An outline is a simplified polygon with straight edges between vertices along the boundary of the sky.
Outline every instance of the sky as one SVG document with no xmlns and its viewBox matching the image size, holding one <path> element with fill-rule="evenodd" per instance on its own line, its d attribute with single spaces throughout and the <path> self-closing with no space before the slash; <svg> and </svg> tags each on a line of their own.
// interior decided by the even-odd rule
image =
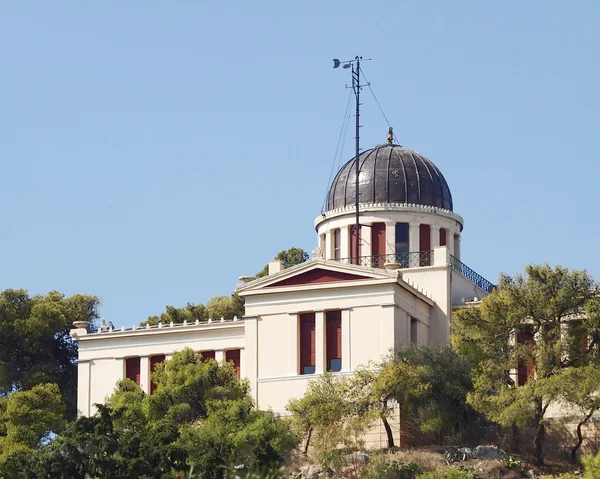
<svg viewBox="0 0 600 479">
<path fill-rule="evenodd" d="M 598 190 L 600 171 L 598 153 L 600 97 L 599 88 L 600 4 L 597 0 L 463 1 L 229 1 L 225 2 L 132 0 L 5 2 L 0 2 L 0 218 L 0 289 L 23 288 L 34 294 L 52 291 L 93 294 L 102 298 L 101 314 L 117 325 L 132 325 L 164 310 L 165 305 L 181 306 L 232 293 L 241 275 L 253 275 L 280 251 L 296 245 L 312 252 L 316 244 L 314 219 L 320 214 L 331 170 L 353 157 L 352 130 L 347 134 L 341 155 L 335 155 L 348 99 L 349 70 L 332 69 L 332 58 L 366 57 L 362 67 L 401 144 L 427 156 L 441 169 L 453 193 L 455 211 L 465 219 L 461 249 L 462 261 L 494 283 L 500 273 L 515 274 L 531 263 L 546 263 L 587 270 L 600 280 Z M 365 149 L 386 141 L 387 125 L 367 88 L 363 92 L 361 143 Z"/>
</svg>

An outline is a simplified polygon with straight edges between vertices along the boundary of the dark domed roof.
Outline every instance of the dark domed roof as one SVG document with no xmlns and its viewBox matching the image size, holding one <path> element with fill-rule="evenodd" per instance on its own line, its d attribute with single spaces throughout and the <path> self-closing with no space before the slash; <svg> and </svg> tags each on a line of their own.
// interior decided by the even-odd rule
<svg viewBox="0 0 600 479">
<path fill-rule="evenodd" d="M 451 192 L 440 170 L 427 158 L 413 151 L 398 145 L 384 144 L 359 154 L 359 204 L 382 203 L 398 203 L 422 205 L 442 208 L 452 211 L 453 207 Z M 327 202 L 327 211 L 350 206 L 355 204 L 355 157 L 342 167 L 335 177 L 329 190 Z"/>
</svg>

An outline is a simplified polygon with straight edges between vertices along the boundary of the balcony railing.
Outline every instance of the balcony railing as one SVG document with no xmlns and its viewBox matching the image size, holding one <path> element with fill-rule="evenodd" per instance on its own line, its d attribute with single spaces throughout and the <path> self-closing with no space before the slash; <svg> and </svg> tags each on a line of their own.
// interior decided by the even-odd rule
<svg viewBox="0 0 600 479">
<path fill-rule="evenodd" d="M 431 266 L 433 258 L 433 253 L 430 249 L 425 251 L 400 253 L 385 255 L 377 255 L 332 259 L 341 263 L 352 264 L 356 264 L 370 267 L 383 269 L 386 263 L 396 263 L 400 265 L 400 268 L 408 268 L 426 266 Z"/>
<path fill-rule="evenodd" d="M 495 286 L 495 285 L 477 273 L 452 255 L 450 255 L 450 262 L 452 269 L 460 274 L 477 286 L 488 293 L 491 293 Z"/>
</svg>

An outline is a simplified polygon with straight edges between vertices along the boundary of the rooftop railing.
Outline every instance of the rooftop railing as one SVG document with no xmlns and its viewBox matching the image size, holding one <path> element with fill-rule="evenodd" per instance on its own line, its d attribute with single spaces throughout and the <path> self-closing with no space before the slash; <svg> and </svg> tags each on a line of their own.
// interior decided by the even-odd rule
<svg viewBox="0 0 600 479">
<path fill-rule="evenodd" d="M 332 259 L 332 261 L 348 264 L 354 264 L 376 268 L 384 268 L 384 265 L 390 263 L 395 263 L 400 265 L 400 268 L 409 268 L 427 266 L 431 266 L 433 259 L 433 250 L 425 250 L 427 251 L 407 252 L 384 255 L 377 255 Z"/>
<path fill-rule="evenodd" d="M 480 275 L 463 263 L 458 259 L 452 255 L 450 255 L 450 262 L 452 269 L 460 274 L 477 286 L 488 293 L 491 293 L 495 286 L 495 285 Z"/>
</svg>

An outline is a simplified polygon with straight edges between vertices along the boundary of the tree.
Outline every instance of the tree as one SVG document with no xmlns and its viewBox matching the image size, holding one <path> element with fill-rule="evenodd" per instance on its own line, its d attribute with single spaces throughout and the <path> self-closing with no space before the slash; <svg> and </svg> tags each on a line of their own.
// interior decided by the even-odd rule
<svg viewBox="0 0 600 479">
<path fill-rule="evenodd" d="M 282 261 L 286 266 L 290 266 L 299 264 L 308 261 L 309 257 L 310 257 L 308 253 L 301 248 L 293 247 L 286 250 L 281 251 L 276 255 L 274 259 Z M 256 277 L 259 278 L 268 275 L 268 263 L 261 271 L 256 274 Z"/>
<path fill-rule="evenodd" d="M 397 400 L 403 407 L 415 402 L 424 396 L 429 389 L 429 384 L 423 381 L 423 368 L 400 361 L 396 361 L 392 358 L 387 358 L 379 363 L 370 363 L 366 366 L 359 366 L 349 381 L 349 400 L 354 406 L 356 413 L 367 419 L 376 418 L 381 420 L 386 431 L 388 446 L 389 450 L 395 447 L 392 429 L 388 420 L 393 411 L 392 400 Z"/>
<path fill-rule="evenodd" d="M 491 420 L 503 426 L 520 428 L 530 425 L 535 426 L 534 447 L 537 460 L 540 465 L 544 462 L 545 415 L 550 404 L 568 396 L 566 390 L 571 368 L 598 363 L 598 344 L 600 340 L 600 309 L 598 305 L 598 283 L 584 271 L 569 271 L 565 267 L 527 266 L 525 274 L 512 277 L 501 275 L 498 287 L 482 301 L 480 308 L 469 308 L 458 311 L 454 316 L 452 341 L 458 352 L 473 365 L 474 391 L 468 395 L 468 402 Z M 520 386 L 510 373 L 528 368 L 530 374 L 526 383 Z"/>
<path fill-rule="evenodd" d="M 449 346 L 435 345 L 422 345 L 408 344 L 401 347 L 396 353 L 396 362 L 403 366 L 401 370 L 410 378 L 409 373 L 413 375 L 412 382 L 420 386 L 421 390 L 415 393 L 409 383 L 403 387 L 397 389 L 396 398 L 410 416 L 414 417 L 419 427 L 422 432 L 436 435 L 441 445 L 447 435 L 457 433 L 463 428 L 468 416 L 467 393 L 472 390 L 471 369 L 467 361 Z"/>
<path fill-rule="evenodd" d="M 193 323 L 196 321 L 206 321 L 210 318 L 214 320 L 239 318 L 243 318 L 245 313 L 245 301 L 235 291 L 230 297 L 224 296 L 214 296 L 205 305 L 201 303 L 196 304 L 188 302 L 184 307 L 178 308 L 168 305 L 165 307 L 165 311 L 159 315 L 150 316 L 147 320 L 141 323 L 141 326 L 149 325 L 154 326 L 159 324 L 180 323 L 184 322 Z"/>
<path fill-rule="evenodd" d="M 94 416 L 78 418 L 48 446 L 40 449 L 30 456 L 14 453 L 11 472 L 20 471 L 21 476 L 7 474 L 7 477 L 83 478 L 88 477 L 119 478 L 141 477 L 154 478 L 169 478 L 181 476 L 193 465 L 202 478 L 222 478 L 226 468 L 242 462 L 253 472 L 270 463 L 278 467 L 297 442 L 286 421 L 279 421 L 270 411 L 255 411 L 246 383 L 240 382 L 231 364 L 220 365 L 214 360 L 203 362 L 193 350 L 186 349 L 174 354 L 172 360 L 161 363 L 154 376 L 157 386 L 156 392 L 148 397 L 132 380 L 122 380 L 106 403 L 98 406 L 98 411 Z"/>
<path fill-rule="evenodd" d="M 13 477 L 9 471 L 20 468 L 22 464 L 30 454 L 48 440 L 49 436 L 58 432 L 62 429 L 65 423 L 64 415 L 65 407 L 58 386 L 54 384 L 39 384 L 28 390 L 13 393 L 7 397 L 0 398 L 0 477 Z"/>
<path fill-rule="evenodd" d="M 74 417 L 76 413 L 76 369 L 77 347 L 70 337 L 69 332 L 74 321 L 81 320 L 93 322 L 98 316 L 99 298 L 80 294 L 69 297 L 55 291 L 42 295 L 31 296 L 24 290 L 8 289 L 0 293 L 0 396 L 18 391 L 30 389 L 39 384 L 54 383 L 58 385 L 67 406 L 68 417 Z"/>
</svg>

